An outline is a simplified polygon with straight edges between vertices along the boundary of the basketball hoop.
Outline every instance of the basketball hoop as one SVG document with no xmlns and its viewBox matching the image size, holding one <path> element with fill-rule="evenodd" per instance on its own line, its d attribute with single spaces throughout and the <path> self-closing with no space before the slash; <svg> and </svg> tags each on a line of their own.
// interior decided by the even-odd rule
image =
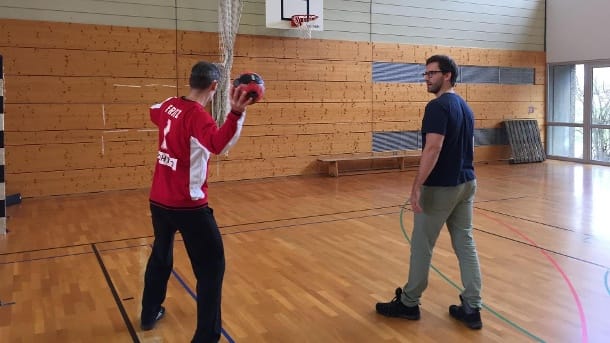
<svg viewBox="0 0 610 343">
<path fill-rule="evenodd" d="M 316 14 L 310 14 L 308 15 L 293 15 L 291 18 L 291 26 L 297 29 L 300 33 L 302 38 L 309 39 L 311 38 L 311 33 L 312 29 L 307 23 L 315 20 L 319 18 Z"/>
</svg>

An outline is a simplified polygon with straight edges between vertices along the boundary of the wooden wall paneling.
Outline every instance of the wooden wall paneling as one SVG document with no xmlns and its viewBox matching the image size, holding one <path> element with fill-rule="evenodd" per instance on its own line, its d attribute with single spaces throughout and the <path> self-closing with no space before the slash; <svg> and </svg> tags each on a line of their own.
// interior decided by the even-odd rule
<svg viewBox="0 0 610 343">
<path fill-rule="evenodd" d="M 34 177 L 33 188 L 23 187 L 31 194 L 60 194 L 60 189 L 77 193 L 84 189 L 103 190 L 127 183 L 124 179 L 107 183 L 99 176 L 107 169 L 135 176 L 134 183 L 148 188 L 153 167 L 157 131 L 148 118 L 148 106 L 168 97 L 187 93 L 190 68 L 198 60 L 219 61 L 218 33 L 164 30 L 44 22 L 0 20 L 0 27 L 10 34 L 0 37 L 0 46 L 8 46 L 8 62 L 13 71 L 9 74 L 10 86 L 7 90 L 7 108 L 16 114 L 7 120 L 7 139 L 9 164 L 24 154 L 32 156 L 7 168 L 10 174 L 8 187 L 24 180 L 23 175 Z M 419 129 L 424 106 L 432 97 L 421 84 L 372 83 L 371 61 L 392 61 L 404 63 L 422 63 L 432 54 L 444 53 L 453 56 L 459 64 L 536 67 L 536 86 L 510 85 L 459 85 L 457 91 L 474 105 L 478 128 L 491 128 L 514 116 L 543 118 L 545 76 L 538 72 L 545 69 L 544 53 L 398 44 L 238 35 L 232 75 L 248 69 L 260 73 L 266 81 L 267 92 L 263 102 L 250 107 L 241 139 L 228 156 L 215 157 L 211 171 L 213 181 L 316 173 L 321 169 L 316 160 L 319 155 L 371 151 L 372 131 L 399 131 Z M 76 173 L 92 180 L 78 189 L 68 184 Z M 504 151 L 491 149 L 480 156 L 489 158 Z M 122 168 L 143 168 L 138 173 Z M 522 112 L 530 107 L 534 107 L 534 114 Z M 55 180 L 63 185 L 49 186 Z M 46 179 L 43 173 L 54 173 Z"/>
<path fill-rule="evenodd" d="M 73 170 L 36 172 L 26 173 L 15 173 L 10 175 L 10 179 L 7 180 L 7 193 L 20 192 L 23 197 L 29 197 L 96 192 L 103 190 L 139 189 L 149 187 L 154 166 L 152 162 L 145 166 L 139 166 L 108 168 Z"/>
<path fill-rule="evenodd" d="M 317 40 L 316 44 L 312 40 L 292 39 L 290 48 L 297 53 L 296 57 L 312 60 L 317 60 L 321 59 L 326 60 L 353 61 L 372 61 L 372 51 L 370 42 L 362 41 L 357 41 Z"/>
<path fill-rule="evenodd" d="M 124 135 L 141 135 L 141 132 L 156 131 L 156 127 L 150 122 L 148 109 L 151 104 L 133 105 L 122 105 L 76 104 L 72 105 L 56 104 L 11 104 L 6 107 L 12 115 L 7 122 L 6 145 L 62 143 L 71 143 L 97 141 L 101 135 L 112 130 L 127 130 Z"/>
<path fill-rule="evenodd" d="M 10 88 L 7 86 L 7 103 L 14 104 L 30 104 L 34 103 L 57 104 L 86 104 L 95 103 L 99 104 L 110 103 L 153 103 L 176 95 L 176 88 L 174 79 L 128 78 L 78 77 L 36 76 L 10 76 Z"/>
<path fill-rule="evenodd" d="M 502 120 L 492 119 L 485 119 L 475 118 L 475 128 L 502 128 Z"/>
<path fill-rule="evenodd" d="M 545 53 L 537 51 L 517 51 L 493 49 L 481 48 L 471 48 L 436 46 L 414 45 L 395 43 L 383 43 L 375 42 L 373 45 L 373 60 L 400 63 L 424 63 L 427 58 L 436 54 L 445 54 L 451 56 L 460 65 L 487 66 L 526 67 L 544 67 L 546 63 L 545 58 Z"/>
<path fill-rule="evenodd" d="M 239 35 L 236 41 L 234 56 L 259 57 L 296 58 L 311 60 L 329 60 L 352 61 L 372 61 L 371 43 L 367 42 L 359 42 L 313 39 L 305 39 L 261 36 Z"/>
<path fill-rule="evenodd" d="M 545 97 L 545 85 L 516 85 L 470 84 L 460 85 L 467 90 L 466 101 L 491 101 L 510 102 L 514 101 L 537 102 L 544 101 Z"/>
<path fill-rule="evenodd" d="M 72 130 L 64 130 L 60 131 L 56 130 L 48 131 L 15 131 L 7 132 L 5 136 L 7 142 L 11 142 L 7 146 L 40 145 L 51 144 L 87 143 L 85 142 L 100 142 L 101 130 L 80 130 L 74 129 Z"/>
<path fill-rule="evenodd" d="M 155 127 L 154 129 L 134 130 L 109 130 L 103 131 L 104 139 L 105 142 L 135 142 L 144 144 L 144 150 L 148 145 L 152 144 L 156 153 L 156 144 L 159 138 L 159 132 Z"/>
<path fill-rule="evenodd" d="M 422 119 L 425 107 L 427 105 L 427 101 L 411 101 L 407 102 L 391 101 L 375 101 L 373 104 L 373 122 L 390 121 L 395 121 L 414 120 L 412 119 L 420 120 Z"/>
<path fill-rule="evenodd" d="M 349 82 L 370 83 L 372 79 L 372 70 L 370 62 L 353 61 L 349 62 L 342 61 L 325 61 L 321 63 L 318 61 L 303 61 L 295 65 L 295 71 L 287 75 L 288 79 L 299 80 L 311 80 L 330 81 Z"/>
<path fill-rule="evenodd" d="M 427 91 L 424 85 L 420 83 L 373 83 L 373 100 L 376 102 L 429 102 L 432 98 L 431 96 Z"/>
<path fill-rule="evenodd" d="M 97 142 L 85 142 L 77 143 L 10 146 L 6 153 L 8 163 L 6 169 L 11 174 L 18 173 L 51 171 L 67 171 L 71 170 L 115 167 L 126 166 L 141 166 L 154 159 L 156 148 L 156 137 L 153 139 L 128 141 L 108 139 L 108 134 L 99 136 Z"/>
<path fill-rule="evenodd" d="M 108 130 L 119 129 L 132 129 L 141 130 L 152 129 L 157 130 L 156 126 L 150 121 L 150 114 L 149 110 L 152 105 L 166 99 L 167 98 L 160 97 L 155 100 L 156 101 L 139 104 L 125 104 L 113 103 L 103 104 L 103 109 L 102 107 L 104 122 L 104 129 Z M 168 92 L 168 98 L 170 95 Z"/>
<path fill-rule="evenodd" d="M 266 101 L 281 102 L 371 102 L 371 89 L 370 85 L 358 82 L 325 82 L 303 81 L 277 81 L 266 85 L 265 95 Z"/>
<path fill-rule="evenodd" d="M 6 111 L 11 114 L 5 117 L 5 126 L 7 132 L 23 131 L 30 132 L 49 130 L 68 130 L 91 129 L 104 129 L 104 122 L 103 109 L 101 104 L 54 104 L 42 103 L 38 104 L 26 103 L 11 103 L 6 105 Z M 7 143 L 12 144 L 9 140 Z"/>
<path fill-rule="evenodd" d="M 540 52 L 536 54 L 535 75 L 535 84 L 537 84 L 546 85 L 547 75 L 546 62 L 546 53 L 544 52 Z"/>
<path fill-rule="evenodd" d="M 178 49 L 178 55 L 186 55 L 190 54 L 204 56 L 220 56 L 219 43 L 220 45 L 218 33 L 214 32 L 181 31 L 177 32 L 178 39 L 177 43 Z M 173 31 L 175 35 L 177 33 Z"/>
<path fill-rule="evenodd" d="M 383 121 L 375 122 L 372 127 L 374 132 L 386 132 L 409 131 L 419 131 L 421 128 L 421 124 L 422 124 L 421 120 L 413 119 L 409 119 L 402 121 Z"/>
<path fill-rule="evenodd" d="M 493 161 L 502 160 L 508 160 L 511 156 L 511 150 L 509 145 L 490 145 L 488 146 L 479 146 L 475 147 L 474 158 L 475 162 Z M 476 171 L 476 164 L 475 169 Z"/>
<path fill-rule="evenodd" d="M 5 60 L 9 75 L 56 76 L 90 76 L 123 77 L 175 78 L 175 54 L 162 53 L 111 51 L 97 51 L 37 48 L 3 48 L 3 54 L 8 57 Z"/>
<path fill-rule="evenodd" d="M 301 156 L 310 156 L 310 159 L 315 160 L 318 155 L 325 154 L 346 153 L 369 152 L 372 142 L 370 132 L 338 132 L 332 133 L 305 135 L 300 134 L 296 135 L 272 136 L 249 136 L 241 137 L 238 143 L 230 152 L 231 159 L 269 158 L 274 157 Z"/>
<path fill-rule="evenodd" d="M 538 85 L 546 85 L 546 72 L 547 74 L 546 66 L 537 66 L 535 69 L 535 84 Z"/>
<path fill-rule="evenodd" d="M 473 101 L 468 103 L 473 110 L 476 121 L 476 128 L 488 128 L 497 127 L 503 121 L 508 119 L 521 118 L 543 119 L 544 113 L 544 102 L 530 102 L 526 101 L 510 102 L 487 102 Z M 391 131 L 416 130 L 420 128 L 424 110 L 426 103 L 418 103 L 386 102 L 384 103 L 374 102 L 374 127 L 373 131 Z M 530 105 L 533 109 L 534 113 L 529 113 Z M 402 129 L 396 130 L 401 127 Z"/>
<path fill-rule="evenodd" d="M 506 51 L 494 49 L 462 48 L 411 45 L 388 43 L 373 43 L 373 60 L 403 63 L 424 63 L 425 59 L 434 54 L 447 54 L 453 57 L 459 65 L 501 66 L 512 67 L 526 67 L 535 68 L 535 85 L 507 85 L 459 84 L 455 90 L 470 103 L 475 113 L 475 127 L 480 128 L 502 128 L 502 122 L 507 119 L 522 118 L 532 118 L 544 122 L 545 106 L 544 86 L 546 82 L 545 52 L 519 51 Z M 432 99 L 421 85 L 411 84 L 383 83 L 374 83 L 373 88 L 373 132 L 417 130 L 421 127 L 421 117 L 426 102 Z M 488 146 L 490 147 L 477 147 L 477 161 L 503 159 L 510 158 L 510 151 L 504 147 Z"/>
<path fill-rule="evenodd" d="M 339 165 L 339 171 L 342 176 L 348 173 L 358 174 L 360 172 L 365 173 L 370 171 L 379 172 L 387 171 L 389 170 L 396 171 L 400 169 L 399 162 L 395 159 L 384 159 L 380 160 L 363 160 L 345 161 Z M 410 157 L 405 159 L 405 167 L 409 170 L 416 170 L 419 161 L 419 157 Z M 327 168 L 321 172 L 324 173 L 328 173 L 328 168 Z"/>
<path fill-rule="evenodd" d="M 469 50 L 468 61 L 467 59 L 466 65 L 483 66 L 499 66 L 500 60 L 500 54 L 503 52 L 498 50 L 492 49 L 480 49 L 474 48 Z"/>
<path fill-rule="evenodd" d="M 264 102 L 253 105 L 248 108 L 247 116 L 245 121 L 247 125 L 291 124 L 338 123 L 361 122 L 370 122 L 372 114 L 371 102 L 352 102 L 325 102 L 297 103 L 293 102 L 277 103 Z"/>
<path fill-rule="evenodd" d="M 14 146 L 7 153 L 7 159 L 12 162 L 7 165 L 7 172 L 14 175 L 35 172 L 50 172 L 74 170 L 74 169 L 95 168 L 102 158 L 101 151 L 101 142 L 99 143 L 82 143 L 69 145 L 67 144 L 42 146 L 38 145 Z M 15 155 L 20 157 L 15 159 Z M 37 182 L 35 179 L 31 181 Z"/>
<path fill-rule="evenodd" d="M 177 90 L 175 78 L 169 79 L 137 78 L 106 78 L 103 93 L 103 103 L 143 104 L 141 103 L 151 104 L 159 102 L 176 95 L 180 94 Z"/>
<path fill-rule="evenodd" d="M 450 56 L 455 60 L 458 65 L 464 64 L 468 59 L 468 55 L 469 49 L 456 47 L 443 46 L 439 46 L 417 45 L 415 49 L 415 63 L 425 63 L 426 59 L 434 55 L 446 55 Z"/>
<path fill-rule="evenodd" d="M 228 159 L 233 160 L 241 160 L 267 158 L 278 157 L 295 156 L 296 145 L 293 136 L 272 136 L 266 135 L 264 136 L 240 137 L 238 143 L 231 149 L 227 155 Z"/>
<path fill-rule="evenodd" d="M 281 80 L 287 81 L 291 80 L 304 81 L 335 81 L 370 82 L 372 77 L 370 62 L 359 62 L 361 61 L 346 63 L 343 61 L 324 61 L 324 62 L 299 59 L 294 59 L 263 57 L 259 58 L 247 57 L 235 57 L 233 63 L 231 75 L 232 79 L 236 77 L 241 73 L 247 71 L 252 71 L 257 73 L 262 76 L 266 84 L 274 81 Z M 178 68 L 180 78 L 187 79 L 190 74 L 191 67 L 197 62 L 202 60 L 210 62 L 219 62 L 219 56 L 185 55 L 178 56 Z"/>
<path fill-rule="evenodd" d="M 0 46 L 49 48 L 56 49 L 92 50 L 154 52 L 176 54 L 176 33 L 172 30 L 157 29 L 70 23 L 3 19 L 0 22 L 0 32 L 4 32 L 0 37 Z"/>
<path fill-rule="evenodd" d="M 326 135 L 328 134 L 313 136 L 299 135 L 294 138 L 294 150 L 290 156 L 300 157 L 309 156 L 312 161 L 316 160 L 318 156 L 345 153 L 351 153 L 370 152 L 371 143 L 370 134 L 356 133 L 346 134 L 337 135 Z"/>
<path fill-rule="evenodd" d="M 372 143 L 370 132 L 339 132 L 332 134 L 306 135 L 296 135 L 296 148 L 297 156 L 308 155 L 315 158 L 319 155 L 341 153 L 347 152 L 351 153 L 366 152 L 370 152 Z"/>
<path fill-rule="evenodd" d="M 499 55 L 499 66 L 518 67 L 531 67 L 536 65 L 536 56 L 537 52 L 519 51 L 506 51 Z"/>
<path fill-rule="evenodd" d="M 300 124 L 288 125 L 284 124 L 262 125 L 244 125 L 241 135 L 243 137 L 266 136 L 287 136 L 301 134 L 305 135 L 334 133 L 339 132 L 371 132 L 371 122 L 352 122 L 350 123 L 320 123 Z"/>
<path fill-rule="evenodd" d="M 318 174 L 320 171 L 320 166 L 315 159 L 308 157 L 292 157 L 282 157 L 270 159 L 231 160 L 219 163 L 214 159 L 210 164 L 210 179 L 212 182 L 217 181 L 226 181 L 252 179 L 256 179 L 268 177 L 288 176 L 297 175 L 307 175 Z"/>
<path fill-rule="evenodd" d="M 487 119 L 495 118 L 500 119 L 519 118 L 527 116 L 531 106 L 535 114 L 539 115 L 544 113 L 545 109 L 544 101 L 515 101 L 511 102 L 507 101 L 501 101 L 497 102 L 491 101 L 469 101 L 469 104 L 476 117 Z"/>
<path fill-rule="evenodd" d="M 373 61 L 384 62 L 411 63 L 424 63 L 421 61 L 416 61 L 415 52 L 416 46 L 414 45 L 396 43 L 392 43 L 372 42 L 372 56 Z"/>
<path fill-rule="evenodd" d="M 27 104 L 37 103 L 42 104 L 91 103 L 104 103 L 103 91 L 106 86 L 105 78 L 96 77 L 68 77 L 46 76 L 9 76 L 10 80 L 10 85 L 6 91 L 8 103 Z"/>
<path fill-rule="evenodd" d="M 385 101 L 381 102 L 373 102 L 373 132 L 388 131 L 404 131 L 419 130 L 421 127 L 421 122 L 424 110 L 427 102 L 402 102 Z"/>
<path fill-rule="evenodd" d="M 243 57 L 235 57 L 233 65 L 233 75 L 235 76 L 244 71 L 253 71 L 259 73 L 267 83 L 280 80 L 287 81 L 337 81 L 370 83 L 372 78 L 372 72 L 370 62 L 364 62 L 358 61 L 346 63 L 345 61 L 334 61 L 330 60 L 325 62 L 298 59 L 259 58 Z"/>
<path fill-rule="evenodd" d="M 414 63 L 425 63 L 426 59 L 433 55 L 439 54 L 439 47 L 437 46 L 425 45 L 415 45 L 414 54 Z M 445 49 L 449 49 L 449 47 L 445 47 Z"/>
</svg>

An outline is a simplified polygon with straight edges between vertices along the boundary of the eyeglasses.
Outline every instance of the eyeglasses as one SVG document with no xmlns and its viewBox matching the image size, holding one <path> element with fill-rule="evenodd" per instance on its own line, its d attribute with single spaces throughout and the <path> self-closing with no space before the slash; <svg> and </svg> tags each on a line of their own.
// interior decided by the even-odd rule
<svg viewBox="0 0 610 343">
<path fill-rule="evenodd" d="M 432 70 L 434 71 L 429 71 L 422 73 L 422 76 L 425 77 L 432 77 L 434 74 L 439 73 L 443 73 L 443 71 L 439 70 Z"/>
</svg>

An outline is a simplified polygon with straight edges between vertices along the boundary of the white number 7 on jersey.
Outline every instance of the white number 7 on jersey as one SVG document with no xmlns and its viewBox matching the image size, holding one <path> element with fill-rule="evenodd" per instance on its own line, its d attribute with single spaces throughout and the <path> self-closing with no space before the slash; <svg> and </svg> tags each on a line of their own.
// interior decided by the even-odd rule
<svg viewBox="0 0 610 343">
<path fill-rule="evenodd" d="M 167 123 L 163 131 L 164 133 L 164 137 L 163 141 L 161 145 L 161 149 L 166 150 L 167 150 L 167 143 L 166 138 L 167 140 L 167 135 L 170 131 L 171 125 L 171 121 L 168 117 Z"/>
</svg>

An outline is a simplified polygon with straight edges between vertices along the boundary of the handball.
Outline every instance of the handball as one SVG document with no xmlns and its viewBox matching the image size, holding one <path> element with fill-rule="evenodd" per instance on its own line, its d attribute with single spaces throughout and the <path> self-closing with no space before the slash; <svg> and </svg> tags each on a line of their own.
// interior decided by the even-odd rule
<svg viewBox="0 0 610 343">
<path fill-rule="evenodd" d="M 242 74 L 237 78 L 233 82 L 233 86 L 247 92 L 248 97 L 252 98 L 256 102 L 260 101 L 263 97 L 265 88 L 263 79 L 257 73 L 251 72 L 247 72 Z"/>
</svg>

